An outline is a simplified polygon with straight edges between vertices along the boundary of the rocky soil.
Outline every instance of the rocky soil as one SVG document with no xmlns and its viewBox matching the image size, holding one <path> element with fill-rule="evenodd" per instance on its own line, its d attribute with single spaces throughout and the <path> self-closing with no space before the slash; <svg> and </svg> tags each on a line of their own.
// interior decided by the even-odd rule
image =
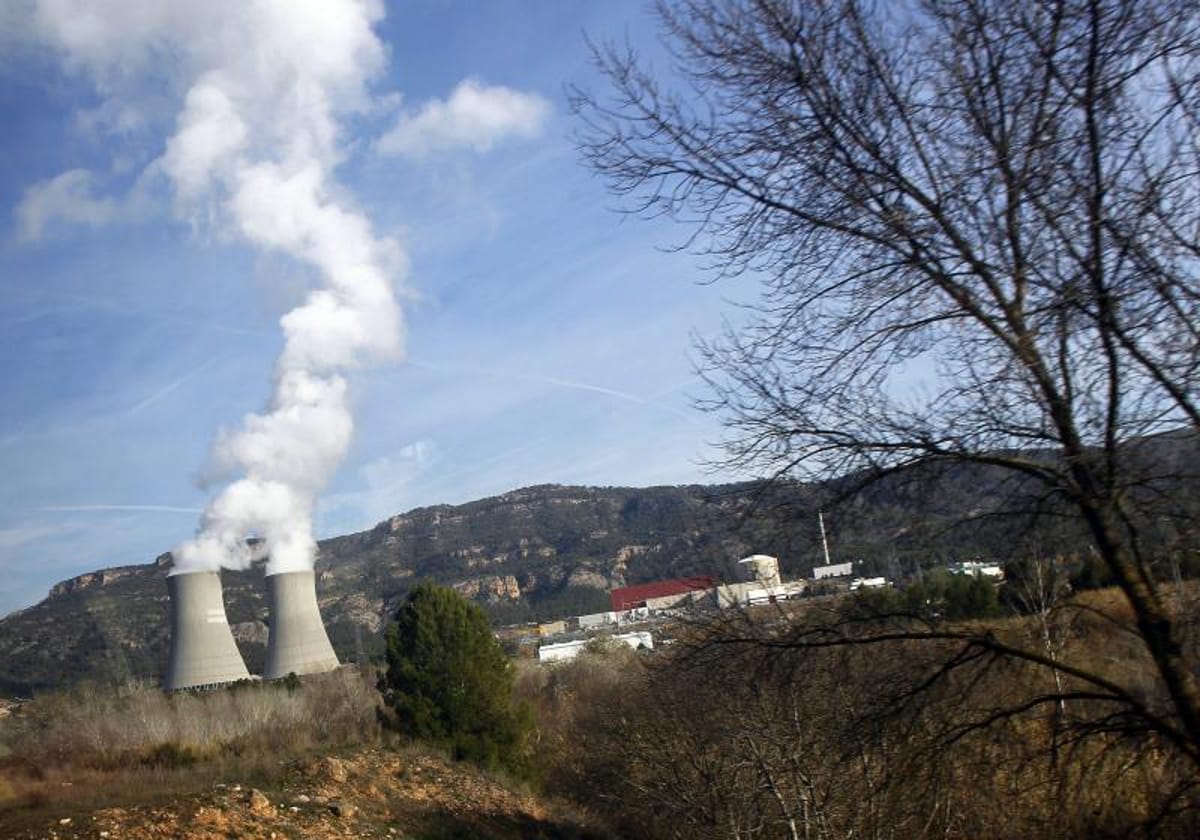
<svg viewBox="0 0 1200 840">
<path fill-rule="evenodd" d="M 455 838 L 548 838 L 602 839 L 611 836 L 567 808 L 512 789 L 475 769 L 424 753 L 372 748 L 345 758 L 325 757 L 294 762 L 276 782 L 258 789 L 231 780 L 165 804 L 116 806 L 87 813 L 47 815 L 44 825 L 25 826 L 10 833 L 0 812 L 0 837 L 111 840 L 168 840 L 182 837 L 197 840 L 312 838 L 424 838 L 440 840 Z M 53 802 L 45 804 L 45 814 L 54 814 Z"/>
</svg>

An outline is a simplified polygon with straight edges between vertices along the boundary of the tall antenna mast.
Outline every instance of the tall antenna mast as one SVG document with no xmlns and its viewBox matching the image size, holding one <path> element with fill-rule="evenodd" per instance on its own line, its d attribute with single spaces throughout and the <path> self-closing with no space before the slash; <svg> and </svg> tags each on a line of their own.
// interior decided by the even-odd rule
<svg viewBox="0 0 1200 840">
<path fill-rule="evenodd" d="M 822 512 L 818 510 L 818 516 L 826 565 L 832 565 L 831 561 Z"/>
</svg>

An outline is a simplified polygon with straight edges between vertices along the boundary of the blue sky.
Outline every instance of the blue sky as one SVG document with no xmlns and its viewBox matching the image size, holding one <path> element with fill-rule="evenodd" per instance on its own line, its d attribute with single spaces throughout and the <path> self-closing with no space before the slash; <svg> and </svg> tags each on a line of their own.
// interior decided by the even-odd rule
<svg viewBox="0 0 1200 840">
<path fill-rule="evenodd" d="M 369 102 L 342 118 L 336 178 L 343 202 L 369 218 L 375 235 L 399 243 L 407 262 L 399 294 L 405 315 L 405 360 L 358 368 L 349 377 L 356 429 L 348 451 L 317 503 L 317 535 L 348 533 L 415 506 L 464 501 L 535 483 L 646 485 L 725 480 L 699 465 L 721 432 L 715 419 L 690 408 L 701 387 L 692 373 L 690 333 L 714 333 L 749 279 L 705 286 L 695 259 L 664 251 L 683 231 L 615 214 L 603 184 L 579 163 L 563 89 L 569 82 L 598 88 L 583 39 L 629 38 L 661 65 L 652 22 L 641 2 L 417 2 L 390 5 L 372 28 L 387 57 L 369 78 Z M 0 614 L 34 603 L 57 580 L 103 566 L 144 562 L 193 535 L 200 511 L 220 486 L 199 487 L 218 428 L 233 428 L 269 398 L 274 363 L 283 346 L 278 318 L 301 302 L 314 283 L 310 270 L 282 253 L 261 251 L 223 227 L 179 210 L 176 193 L 154 169 L 175 129 L 189 79 L 171 68 L 172 52 L 108 65 L 30 22 L 35 13 L 70 15 L 72 0 L 19 4 L 0 16 L 0 107 L 4 114 L 0 230 L 0 471 Z M 494 111 L 464 135 L 448 117 L 466 79 Z"/>
</svg>

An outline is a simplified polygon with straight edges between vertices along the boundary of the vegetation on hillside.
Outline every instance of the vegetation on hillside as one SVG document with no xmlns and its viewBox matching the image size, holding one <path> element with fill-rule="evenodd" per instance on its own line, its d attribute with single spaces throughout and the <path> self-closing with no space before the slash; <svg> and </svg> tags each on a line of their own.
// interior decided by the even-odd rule
<svg viewBox="0 0 1200 840">
<path fill-rule="evenodd" d="M 1077 677 L 1081 670 L 1139 690 L 1137 700 L 1153 713 L 1167 707 L 1152 664 L 1136 638 L 1108 618 L 1123 609 L 1116 588 L 1071 593 L 1048 578 L 1040 591 L 1028 567 L 1019 592 L 1046 594 L 1006 608 L 972 595 L 980 584 L 927 578 L 925 593 L 943 592 L 943 609 L 930 610 L 933 599 L 877 590 L 696 617 L 671 629 L 677 643 L 641 653 L 611 643 L 590 645 L 575 661 L 548 667 L 496 658 L 495 642 L 478 607 L 438 586 L 419 586 L 390 633 L 395 653 L 376 676 L 350 668 L 322 676 L 171 696 L 147 686 L 97 687 L 43 695 L 0 721 L 0 827 L 37 826 L 64 813 L 85 823 L 89 809 L 129 809 L 211 799 L 217 783 L 283 789 L 313 755 L 361 755 L 363 750 L 401 749 L 401 762 L 371 757 L 370 766 L 391 767 L 411 793 L 413 749 L 439 749 L 467 761 L 437 771 L 439 790 L 467 787 L 475 761 L 535 780 L 545 794 L 571 801 L 582 822 L 611 825 L 616 836 L 647 838 L 869 838 L 1192 837 L 1200 828 L 1196 770 L 1155 730 Z M 1057 673 L 971 645 L 978 637 L 1044 651 Z M 1171 602 L 1174 617 L 1200 627 L 1200 589 L 1184 582 Z M 374 802 L 378 820 L 416 806 Z M 258 815 L 262 824 L 283 825 L 283 806 Z M 854 644 L 797 644 L 828 639 L 835 626 Z M 387 704 L 393 729 L 379 728 L 379 705 Z M 533 733 L 521 727 L 520 707 L 532 710 Z M 294 819 L 316 820 L 320 815 L 309 802 Z M 217 796 L 233 819 L 244 806 Z M 905 638 L 915 630 L 937 632 L 937 640 Z M 193 809 L 178 812 L 179 825 L 192 825 Z M 886 643 L 877 638 L 881 626 L 895 631 Z"/>
<path fill-rule="evenodd" d="M 0 836 L 7 838 L 125 838 L 131 840 L 228 837 L 263 840 L 273 837 L 334 838 L 343 837 L 484 838 L 515 840 L 533 837 L 580 839 L 605 835 L 586 829 L 587 820 L 571 807 L 548 802 L 419 744 L 403 743 L 379 728 L 375 715 L 379 697 L 367 676 L 352 670 L 272 684 L 245 684 L 211 692 L 168 694 L 146 686 L 76 688 L 70 692 L 49 694 L 0 719 Z"/>
<path fill-rule="evenodd" d="M 757 611 L 693 626 L 668 653 L 640 657 L 625 649 L 589 654 L 552 669 L 527 669 L 519 688 L 538 705 L 539 747 L 549 790 L 595 804 L 625 836 L 652 838 L 905 838 L 1194 837 L 1200 829 L 1197 769 L 1156 734 L 1121 712 L 1064 671 L 1060 688 L 1046 669 L 962 647 L 952 634 L 983 631 L 1005 644 L 1041 647 L 1044 626 L 1036 615 L 965 621 L 937 620 L 947 637 L 935 643 L 896 636 L 885 644 L 801 646 L 789 643 L 796 633 L 821 632 L 835 620 L 865 629 L 873 619 L 861 609 L 869 594 L 836 602 Z M 1145 701 L 1160 709 L 1168 699 L 1156 685 L 1154 664 L 1132 636 L 1104 616 L 1120 604 L 1120 593 L 1111 589 L 1075 596 L 1052 614 L 1059 662 L 1142 687 Z M 1200 618 L 1195 588 L 1173 608 L 1181 621 Z"/>
</svg>

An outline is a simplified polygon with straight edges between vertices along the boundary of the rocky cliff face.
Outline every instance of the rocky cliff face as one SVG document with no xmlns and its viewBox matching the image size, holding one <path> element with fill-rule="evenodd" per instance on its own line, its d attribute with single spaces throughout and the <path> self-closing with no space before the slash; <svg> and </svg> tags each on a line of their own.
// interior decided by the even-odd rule
<svg viewBox="0 0 1200 840">
<path fill-rule="evenodd" d="M 140 567 L 133 566 L 109 569 L 83 574 L 54 585 L 49 592 L 49 597 L 58 597 L 75 593 L 94 587 L 109 585 L 122 578 L 137 572 Z"/>
</svg>

